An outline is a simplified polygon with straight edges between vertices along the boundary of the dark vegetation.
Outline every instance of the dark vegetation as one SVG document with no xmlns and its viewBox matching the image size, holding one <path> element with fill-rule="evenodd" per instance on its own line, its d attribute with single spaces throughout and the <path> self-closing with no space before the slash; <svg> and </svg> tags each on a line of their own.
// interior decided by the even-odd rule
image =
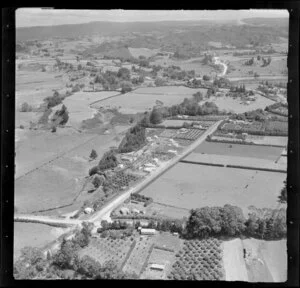
<svg viewBox="0 0 300 288">
<path fill-rule="evenodd" d="M 144 204 L 144 207 L 146 207 L 152 203 L 153 201 L 154 200 L 150 197 L 147 197 L 141 194 L 137 193 L 133 193 L 130 195 L 130 199 L 134 201 L 141 202 L 145 203 Z"/>
<path fill-rule="evenodd" d="M 139 124 L 138 124 L 128 130 L 125 136 L 121 142 L 118 149 L 118 152 L 122 153 L 126 153 L 134 151 L 139 149 L 145 145 L 146 141 L 146 139 L 145 128 L 143 127 Z"/>
</svg>

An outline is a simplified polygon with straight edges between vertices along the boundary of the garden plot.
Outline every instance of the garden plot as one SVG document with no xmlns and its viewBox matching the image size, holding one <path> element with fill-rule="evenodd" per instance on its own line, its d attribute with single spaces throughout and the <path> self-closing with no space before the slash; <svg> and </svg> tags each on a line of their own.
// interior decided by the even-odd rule
<svg viewBox="0 0 300 288">
<path fill-rule="evenodd" d="M 221 143 L 203 141 L 194 151 L 194 153 L 209 154 L 224 155 L 231 156 L 250 157 L 257 158 L 266 159 L 274 161 L 281 155 L 282 149 L 281 147 L 260 146 L 254 145 L 235 144 Z"/>
<path fill-rule="evenodd" d="M 211 97 L 210 96 L 209 101 L 213 102 L 218 106 L 219 110 L 225 110 L 228 112 L 239 113 L 243 113 L 249 111 L 251 111 L 257 109 L 264 109 L 265 107 L 274 103 L 275 102 L 271 100 L 258 94 L 256 94 L 256 100 L 254 101 L 250 101 L 248 105 L 242 103 L 242 100 L 239 98 L 234 99 L 234 98 L 228 96 L 218 97 Z"/>
<path fill-rule="evenodd" d="M 92 238 L 88 246 L 83 249 L 79 252 L 79 257 L 81 258 L 86 255 L 92 257 L 102 265 L 108 261 L 112 261 L 117 264 L 118 267 L 121 267 L 129 251 L 134 244 L 133 241 L 135 240 L 129 238 L 123 239 L 101 238 Z"/>
<path fill-rule="evenodd" d="M 203 240 L 195 240 L 185 241 L 184 244 L 183 249 L 179 251 L 176 255 L 177 261 L 173 264 L 171 273 L 168 276 L 169 279 L 178 280 L 224 280 L 224 275 L 222 261 L 222 255 L 221 242 L 214 238 L 210 238 Z"/>
<path fill-rule="evenodd" d="M 124 273 L 134 273 L 138 275 L 142 272 L 143 266 L 147 263 L 147 259 L 149 256 L 151 252 L 151 247 L 153 250 L 153 245 L 155 240 L 155 236 L 142 236 L 136 240 L 136 243 L 123 269 Z"/>
<path fill-rule="evenodd" d="M 203 130 L 195 129 L 189 129 L 184 133 L 179 133 L 173 138 L 178 139 L 191 140 L 195 140 L 201 136 L 204 132 Z"/>
<path fill-rule="evenodd" d="M 138 112 L 144 112 L 147 110 L 151 110 L 156 104 L 157 99 L 165 104 L 163 105 L 169 106 L 181 103 L 186 97 L 188 98 L 198 91 L 202 91 L 207 89 L 191 89 L 186 87 L 180 86 L 165 86 L 163 87 L 155 87 L 139 88 L 131 92 L 115 97 L 101 101 L 92 105 L 92 108 L 97 108 L 101 107 L 110 108 L 117 108 L 121 113 L 128 114 L 134 114 Z"/>
<path fill-rule="evenodd" d="M 193 209 L 208 206 L 223 206 L 227 204 L 235 205 L 241 207 L 245 213 L 248 211 L 248 206 L 253 205 L 257 207 L 267 207 L 274 208 L 277 204 L 277 198 L 284 184 L 286 177 L 285 173 L 259 171 L 254 170 L 238 169 L 179 163 L 168 171 L 141 192 L 141 194 L 148 197 L 152 197 L 154 202 L 165 205 L 188 209 Z"/>
<path fill-rule="evenodd" d="M 156 216 L 163 217 L 167 217 L 175 219 L 181 219 L 184 217 L 188 217 L 190 212 L 190 209 L 181 208 L 179 207 L 175 207 L 165 204 L 161 204 L 156 202 L 152 202 L 146 209 L 146 215 Z"/>
</svg>

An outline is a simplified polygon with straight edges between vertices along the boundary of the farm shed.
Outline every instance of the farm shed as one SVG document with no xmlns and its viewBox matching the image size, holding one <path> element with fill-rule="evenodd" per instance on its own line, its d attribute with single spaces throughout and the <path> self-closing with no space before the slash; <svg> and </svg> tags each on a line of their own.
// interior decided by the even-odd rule
<svg viewBox="0 0 300 288">
<path fill-rule="evenodd" d="M 86 214 L 90 214 L 94 212 L 94 209 L 89 207 L 88 207 L 84 209 L 84 211 Z"/>
<path fill-rule="evenodd" d="M 154 229 L 144 228 L 143 227 L 140 231 L 142 235 L 152 235 L 156 234 L 156 230 Z"/>
<path fill-rule="evenodd" d="M 152 264 L 151 263 L 150 269 L 154 270 L 163 271 L 165 268 L 165 266 L 160 264 L 154 264 L 156 263 Z"/>
</svg>

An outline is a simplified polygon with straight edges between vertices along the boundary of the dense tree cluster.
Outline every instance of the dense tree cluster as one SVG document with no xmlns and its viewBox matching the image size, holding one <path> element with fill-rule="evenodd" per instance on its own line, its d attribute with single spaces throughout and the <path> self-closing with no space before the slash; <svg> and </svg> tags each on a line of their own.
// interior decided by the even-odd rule
<svg viewBox="0 0 300 288">
<path fill-rule="evenodd" d="M 281 239 L 286 237 L 286 213 L 285 209 L 264 209 L 263 211 L 255 210 L 250 213 L 247 220 L 243 215 L 242 210 L 238 207 L 226 204 L 224 207 L 205 207 L 197 209 L 191 211 L 186 227 L 186 237 L 191 238 L 206 238 L 211 236 L 215 237 L 222 236 L 234 236 L 245 235 L 250 237 L 254 237 L 262 239 Z"/>
<path fill-rule="evenodd" d="M 254 63 L 254 57 L 253 56 L 252 58 L 248 60 L 243 64 L 247 66 L 252 66 Z"/>
<path fill-rule="evenodd" d="M 257 109 L 255 110 L 249 111 L 242 113 L 238 114 L 234 114 L 229 117 L 232 119 L 236 120 L 240 120 L 247 121 L 245 120 L 252 121 L 262 121 L 262 122 L 266 121 L 267 117 L 267 113 L 265 112 L 261 109 Z"/>
<path fill-rule="evenodd" d="M 47 108 L 50 108 L 55 106 L 61 103 L 64 98 L 64 97 L 60 95 L 56 90 L 53 95 L 53 96 L 46 97 L 44 100 L 47 105 Z"/>
<path fill-rule="evenodd" d="M 239 86 L 234 86 L 234 85 L 230 87 L 230 92 L 243 93 L 247 92 L 246 91 L 245 85 L 244 84 Z"/>
<path fill-rule="evenodd" d="M 52 118 L 52 122 L 55 126 L 58 125 L 64 125 L 68 122 L 69 116 L 69 114 L 66 106 L 64 105 L 62 105 L 61 109 L 56 111 Z"/>
<path fill-rule="evenodd" d="M 96 152 L 93 148 L 90 154 L 89 158 L 93 160 L 97 158 L 98 156 L 97 152 Z"/>
<path fill-rule="evenodd" d="M 227 204 L 223 207 L 205 207 L 197 209 L 191 211 L 187 224 L 186 229 L 187 237 L 194 238 L 204 238 L 212 236 L 218 236 L 222 235 L 231 236 L 236 236 L 241 234 L 245 229 L 245 219 L 243 215 L 242 210 L 238 207 Z"/>
<path fill-rule="evenodd" d="M 220 114 L 220 112 L 217 106 L 214 102 L 205 102 L 204 104 L 200 105 L 198 103 L 194 98 L 191 99 L 185 98 L 183 102 L 181 104 L 175 105 L 172 106 L 168 108 L 170 117 L 171 116 L 184 115 L 194 116 L 201 115 Z"/>
<path fill-rule="evenodd" d="M 161 123 L 163 119 L 163 115 L 161 111 L 160 110 L 160 109 L 154 107 L 151 112 L 150 114 L 150 118 L 149 119 L 151 124 L 159 124 Z"/>
<path fill-rule="evenodd" d="M 22 103 L 22 104 L 20 108 L 20 112 L 31 112 L 33 109 L 33 107 L 26 102 Z"/>
<path fill-rule="evenodd" d="M 122 81 L 120 85 L 121 87 L 121 92 L 122 94 L 130 92 L 132 90 L 132 86 L 131 82 L 127 81 Z"/>
<path fill-rule="evenodd" d="M 129 129 L 120 144 L 118 150 L 121 153 L 126 153 L 134 151 L 139 149 L 146 144 L 146 135 L 145 128 L 139 124 L 138 124 L 133 127 Z"/>
<path fill-rule="evenodd" d="M 281 190 L 280 195 L 278 197 L 278 201 L 281 203 L 287 203 L 287 183 L 288 182 L 284 181 L 284 186 Z"/>
<path fill-rule="evenodd" d="M 232 86 L 230 80 L 226 78 L 220 77 L 221 78 L 216 78 L 213 83 L 214 86 L 220 88 L 230 88 Z"/>
<path fill-rule="evenodd" d="M 142 202 L 144 203 L 144 207 L 147 207 L 149 205 L 153 202 L 153 199 L 150 197 L 148 197 L 138 193 L 132 193 L 130 196 L 131 200 L 136 200 L 134 201 Z"/>
<path fill-rule="evenodd" d="M 173 80 L 187 80 L 195 77 L 195 71 L 193 70 L 188 71 L 182 70 L 181 69 L 179 66 L 174 66 L 174 65 L 163 69 L 163 77 L 165 77 L 169 78 Z"/>
<path fill-rule="evenodd" d="M 104 154 L 100 161 L 99 160 L 98 169 L 101 171 L 108 170 L 106 169 L 111 169 L 117 167 L 118 163 L 118 161 L 116 155 L 116 151 L 113 149 L 110 150 Z"/>
<path fill-rule="evenodd" d="M 264 67 L 268 66 L 271 62 L 271 57 L 269 56 L 266 60 L 263 56 L 262 59 L 263 62 L 262 67 Z"/>
<path fill-rule="evenodd" d="M 202 59 L 202 64 L 207 65 L 209 65 L 213 63 L 213 55 L 205 53 L 204 56 L 203 61 Z"/>
</svg>

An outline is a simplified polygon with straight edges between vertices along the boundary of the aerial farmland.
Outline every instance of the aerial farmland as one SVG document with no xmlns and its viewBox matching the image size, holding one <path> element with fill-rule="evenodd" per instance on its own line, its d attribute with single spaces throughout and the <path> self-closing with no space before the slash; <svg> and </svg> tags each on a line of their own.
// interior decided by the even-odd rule
<svg viewBox="0 0 300 288">
<path fill-rule="evenodd" d="M 20 279 L 137 279 L 215 281 L 284 282 L 287 278 L 287 243 L 286 238 L 288 122 L 287 81 L 288 19 L 286 15 L 280 18 L 261 18 L 264 24 L 263 28 L 252 23 L 252 18 L 242 20 L 211 20 L 163 22 L 158 26 L 151 22 L 101 22 L 33 27 L 18 27 L 16 35 L 15 173 L 14 278 Z M 20 10 L 20 19 L 26 15 L 26 9 Z"/>
</svg>

